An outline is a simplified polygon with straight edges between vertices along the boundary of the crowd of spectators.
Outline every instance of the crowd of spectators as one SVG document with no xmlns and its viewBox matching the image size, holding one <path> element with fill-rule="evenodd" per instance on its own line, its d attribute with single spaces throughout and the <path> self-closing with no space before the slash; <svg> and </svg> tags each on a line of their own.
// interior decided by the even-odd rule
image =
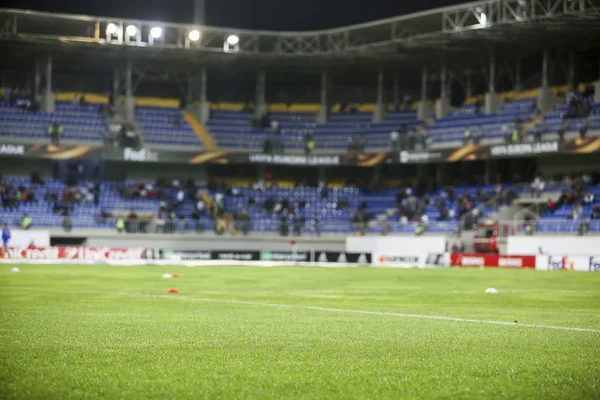
<svg viewBox="0 0 600 400">
<path fill-rule="evenodd" d="M 39 177 L 39 175 L 35 174 L 38 180 L 29 187 L 23 185 L 15 186 L 8 182 L 6 182 L 0 175 L 0 198 L 4 208 L 14 209 L 19 202 L 32 202 L 36 200 L 36 186 L 44 182 Z"/>
</svg>

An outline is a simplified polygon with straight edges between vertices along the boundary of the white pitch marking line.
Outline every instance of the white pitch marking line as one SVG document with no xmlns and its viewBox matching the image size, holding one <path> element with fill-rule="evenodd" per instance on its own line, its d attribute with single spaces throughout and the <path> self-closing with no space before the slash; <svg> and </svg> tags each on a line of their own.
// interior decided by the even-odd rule
<svg viewBox="0 0 600 400">
<path fill-rule="evenodd" d="M 483 320 L 429 315 L 401 313 L 361 310 L 343 309 L 313 306 L 292 305 L 288 304 L 267 303 L 237 300 L 218 299 L 189 297 L 169 295 L 155 295 L 124 293 L 119 294 L 132 297 L 141 297 L 160 298 L 191 301 L 234 304 L 256 306 L 280 308 L 290 308 L 321 311 L 343 313 L 387 316 L 405 318 L 425 319 L 446 321 L 498 325 L 513 326 L 555 330 L 574 331 L 600 333 L 599 329 L 569 327 L 548 325 L 528 324 L 514 323 L 503 321 Z"/>
</svg>

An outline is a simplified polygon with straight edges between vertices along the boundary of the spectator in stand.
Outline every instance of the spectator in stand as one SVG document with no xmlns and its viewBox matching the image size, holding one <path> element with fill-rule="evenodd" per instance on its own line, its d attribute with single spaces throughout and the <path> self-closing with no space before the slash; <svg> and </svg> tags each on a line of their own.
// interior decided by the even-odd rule
<svg viewBox="0 0 600 400">
<path fill-rule="evenodd" d="M 484 133 L 483 127 L 480 126 L 477 130 L 474 137 L 473 141 L 475 145 L 480 145 L 485 136 L 485 131 Z"/>
<path fill-rule="evenodd" d="M 569 121 L 563 120 L 561 126 L 558 131 L 559 141 L 563 142 L 564 140 L 564 136 L 569 127 L 568 122 Z"/>
<path fill-rule="evenodd" d="M 557 202 L 551 199 L 550 199 L 547 204 L 547 210 L 552 213 L 556 211 L 557 207 Z"/>
<path fill-rule="evenodd" d="M 501 132 L 506 144 L 510 143 L 512 137 L 511 134 L 511 130 L 509 124 L 505 124 L 507 123 L 503 124 L 501 128 Z"/>
<path fill-rule="evenodd" d="M 21 229 L 26 230 L 30 229 L 32 223 L 32 219 L 28 214 L 24 214 L 22 218 L 21 217 L 21 221 L 20 225 Z"/>
<path fill-rule="evenodd" d="M 63 127 L 56 121 L 51 125 L 49 126 L 47 131 L 50 136 L 52 146 L 53 145 L 59 145 L 60 141 L 60 137 L 62 136 L 63 132 Z"/>
<path fill-rule="evenodd" d="M 304 137 L 305 147 L 305 154 L 308 155 L 312 154 L 314 150 L 315 146 L 315 141 L 313 135 L 310 133 Z"/>
<path fill-rule="evenodd" d="M 154 220 L 155 229 L 155 233 L 164 233 L 165 229 L 165 224 L 164 213 L 163 211 L 159 211 L 156 216 Z"/>
<path fill-rule="evenodd" d="M 532 196 L 539 198 L 544 190 L 545 188 L 545 183 L 541 176 L 537 175 L 531 185 Z"/>
<path fill-rule="evenodd" d="M 118 217 L 115 224 L 115 227 L 118 233 L 123 233 L 125 230 L 125 221 L 123 217 Z"/>
<path fill-rule="evenodd" d="M 583 222 L 582 220 L 578 228 L 578 235 L 581 236 L 587 235 L 590 226 L 589 222 L 584 220 Z"/>
<path fill-rule="evenodd" d="M 591 191 L 588 190 L 588 191 L 584 193 L 582 200 L 582 203 L 585 205 L 590 205 L 594 203 L 595 196 L 594 195 Z"/>
<path fill-rule="evenodd" d="M 138 229 L 138 217 L 135 211 L 135 210 L 132 209 L 129 214 L 128 216 L 127 227 L 127 232 L 131 233 L 132 232 L 137 233 Z"/>
<path fill-rule="evenodd" d="M 184 214 L 182 212 L 179 216 L 179 218 L 177 224 L 177 230 L 181 232 L 181 233 L 185 233 L 186 229 L 186 219 Z"/>
<path fill-rule="evenodd" d="M 185 194 L 183 190 L 181 189 L 179 189 L 176 195 L 177 205 L 178 206 L 182 203 L 185 197 Z"/>
<path fill-rule="evenodd" d="M 416 226 L 415 230 L 415 234 L 416 236 L 420 236 L 424 234 L 426 230 L 427 226 L 428 225 L 424 222 L 422 221 Z"/>
<path fill-rule="evenodd" d="M 594 220 L 600 220 L 600 206 L 599 204 L 595 204 L 593 208 L 591 214 L 591 219 Z"/>
<path fill-rule="evenodd" d="M 396 152 L 400 150 L 399 141 L 399 134 L 398 130 L 394 129 L 390 134 L 391 147 L 393 152 Z"/>
<path fill-rule="evenodd" d="M 472 132 L 471 128 L 466 128 L 463 139 L 463 145 L 468 145 L 472 143 Z"/>
<path fill-rule="evenodd" d="M 583 122 L 581 127 L 579 131 L 581 140 L 582 139 L 586 139 L 585 138 L 589 129 L 589 118 L 587 117 L 583 119 Z"/>
<path fill-rule="evenodd" d="M 570 213 L 568 219 L 574 220 L 578 220 L 581 219 L 583 212 L 580 204 L 575 204 Z"/>
<path fill-rule="evenodd" d="M 206 212 L 206 203 L 204 202 L 205 201 L 201 199 L 197 201 L 195 205 L 197 213 L 200 215 Z"/>
</svg>

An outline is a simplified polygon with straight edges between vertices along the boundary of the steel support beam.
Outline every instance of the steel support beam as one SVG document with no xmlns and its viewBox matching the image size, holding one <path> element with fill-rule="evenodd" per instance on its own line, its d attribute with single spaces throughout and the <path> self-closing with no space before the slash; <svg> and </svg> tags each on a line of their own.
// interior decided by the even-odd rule
<svg viewBox="0 0 600 400">
<path fill-rule="evenodd" d="M 46 60 L 45 69 L 45 90 L 48 94 L 52 92 L 52 59 L 49 55 Z"/>
<path fill-rule="evenodd" d="M 489 71 L 488 92 L 490 93 L 495 93 L 496 70 L 495 60 L 495 56 L 491 56 L 489 62 Z"/>
</svg>

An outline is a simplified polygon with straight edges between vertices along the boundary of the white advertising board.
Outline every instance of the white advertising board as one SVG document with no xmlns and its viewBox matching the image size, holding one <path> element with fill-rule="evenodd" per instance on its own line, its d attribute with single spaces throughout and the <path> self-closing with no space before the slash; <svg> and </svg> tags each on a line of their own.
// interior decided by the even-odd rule
<svg viewBox="0 0 600 400">
<path fill-rule="evenodd" d="M 541 236 L 509 236 L 507 242 L 507 254 L 512 255 L 536 255 L 540 254 L 540 250 L 544 254 L 592 255 L 598 254 L 600 247 L 600 237 L 586 236 L 587 237 L 567 236 L 553 236 L 549 237 Z"/>
<path fill-rule="evenodd" d="M 11 238 L 8 244 L 13 247 L 28 247 L 33 241 L 34 247 L 46 247 L 50 246 L 50 235 L 49 231 L 37 230 L 31 230 L 11 229 Z"/>
<path fill-rule="evenodd" d="M 396 236 L 374 237 L 350 236 L 346 238 L 346 252 L 363 252 L 374 253 L 379 252 L 399 254 L 410 254 L 415 255 L 433 253 L 444 253 L 446 250 L 446 236 Z"/>
</svg>

